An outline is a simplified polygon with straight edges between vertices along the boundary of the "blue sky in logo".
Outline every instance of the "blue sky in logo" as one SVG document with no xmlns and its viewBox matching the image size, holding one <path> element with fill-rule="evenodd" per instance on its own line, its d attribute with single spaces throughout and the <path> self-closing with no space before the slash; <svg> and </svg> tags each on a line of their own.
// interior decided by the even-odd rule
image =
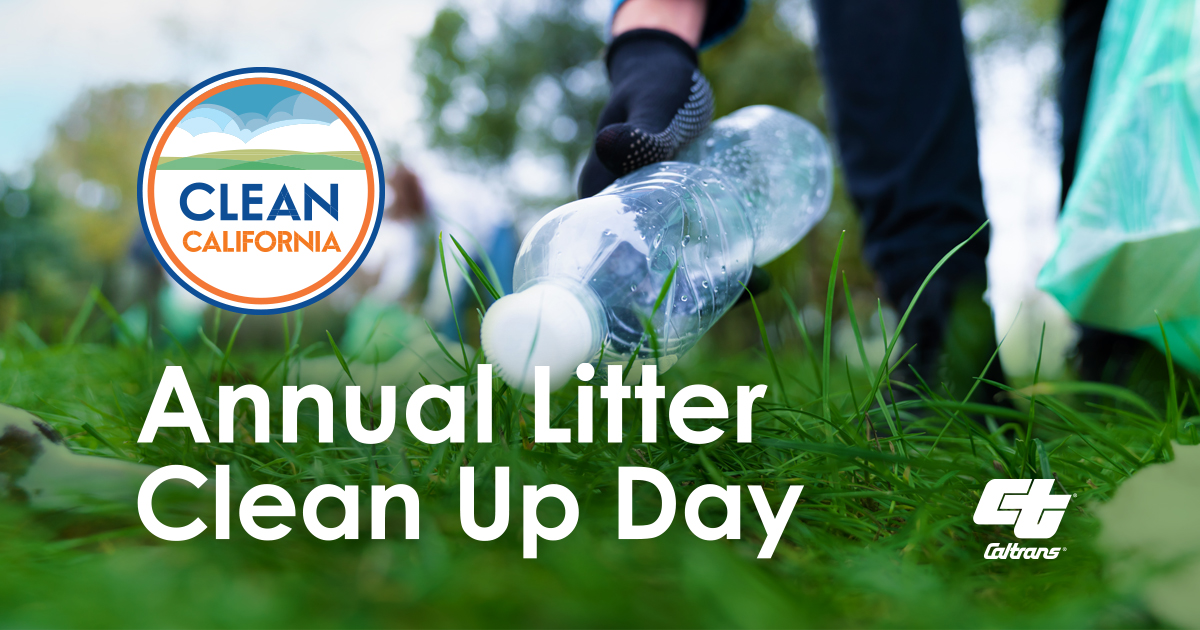
<svg viewBox="0 0 1200 630">
<path fill-rule="evenodd" d="M 245 142 L 269 130 L 294 124 L 315 124 L 328 125 L 337 119 L 337 115 L 315 99 L 294 89 L 273 85 L 243 85 L 226 90 L 209 98 L 191 110 L 177 126 L 194 136 L 206 133 L 223 133 L 234 136 Z"/>
</svg>

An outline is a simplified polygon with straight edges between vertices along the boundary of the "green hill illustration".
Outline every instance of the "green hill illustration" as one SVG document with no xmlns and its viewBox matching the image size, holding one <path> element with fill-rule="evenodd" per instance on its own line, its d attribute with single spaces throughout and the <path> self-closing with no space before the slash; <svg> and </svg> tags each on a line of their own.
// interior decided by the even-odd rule
<svg viewBox="0 0 1200 630">
<path fill-rule="evenodd" d="M 294 151 L 246 149 L 205 153 L 187 157 L 163 157 L 158 160 L 158 169 L 163 170 L 364 170 L 365 166 L 361 154 L 356 151 L 338 151 L 319 153 L 309 153 Z"/>
</svg>

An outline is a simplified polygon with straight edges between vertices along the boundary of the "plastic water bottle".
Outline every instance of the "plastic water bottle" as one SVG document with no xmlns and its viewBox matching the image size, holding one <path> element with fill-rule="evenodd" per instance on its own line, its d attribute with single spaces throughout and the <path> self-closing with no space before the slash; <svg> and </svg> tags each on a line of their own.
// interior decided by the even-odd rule
<svg viewBox="0 0 1200 630">
<path fill-rule="evenodd" d="M 771 261 L 795 245 L 826 214 L 832 191 L 832 162 L 827 144 L 815 126 L 792 114 L 770 106 L 749 106 L 720 119 L 679 154 L 675 161 L 652 164 L 620 178 L 598 195 L 563 205 L 542 218 L 524 238 L 513 269 L 515 293 L 501 298 L 488 310 L 482 325 L 482 348 L 499 375 L 513 387 L 532 393 L 536 366 L 549 366 L 551 390 L 561 387 L 582 363 L 604 364 L 655 363 L 661 373 L 670 367 L 736 302 L 753 266 Z"/>
</svg>

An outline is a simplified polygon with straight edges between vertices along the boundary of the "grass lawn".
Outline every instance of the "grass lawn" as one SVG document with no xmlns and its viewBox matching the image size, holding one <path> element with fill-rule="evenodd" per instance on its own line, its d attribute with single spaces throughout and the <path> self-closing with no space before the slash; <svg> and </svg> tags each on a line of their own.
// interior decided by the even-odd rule
<svg viewBox="0 0 1200 630">
<path fill-rule="evenodd" d="M 62 431 L 75 452 L 160 466 L 184 463 L 212 476 L 215 464 L 231 465 L 235 502 L 231 540 L 214 540 L 211 528 L 190 542 L 161 542 L 144 530 L 132 505 L 112 504 L 65 512 L 35 511 L 12 502 L 0 503 L 0 626 L 303 626 L 820 626 L 1064 627 L 1157 625 L 1137 598 L 1114 586 L 1095 542 L 1099 527 L 1088 506 L 1108 500 L 1117 486 L 1146 464 L 1171 459 L 1173 441 L 1196 442 L 1183 417 L 1195 401 L 1185 380 L 1165 384 L 1174 397 L 1148 401 L 1128 389 L 1074 382 L 1040 383 L 1010 392 L 1011 405 L 963 403 L 927 390 L 908 402 L 884 404 L 889 381 L 851 369 L 825 345 L 749 349 L 732 355 L 704 342 L 661 379 L 669 396 L 688 383 L 709 383 L 734 401 L 737 385 L 769 384 L 768 396 L 756 404 L 754 443 L 733 442 L 733 420 L 722 423 L 727 438 L 700 448 L 679 442 L 662 422 L 656 444 L 638 444 L 636 400 L 625 408 L 626 440 L 619 444 L 533 444 L 532 400 L 496 383 L 493 444 L 473 443 L 474 397 L 469 397 L 467 444 L 430 446 L 414 441 L 400 421 L 391 440 L 373 447 L 358 444 L 345 432 L 340 386 L 335 392 L 335 445 L 317 444 L 315 417 L 301 414 L 299 443 L 280 443 L 280 385 L 307 361 L 335 352 L 328 342 L 304 347 L 294 341 L 303 317 L 290 315 L 291 341 L 273 352 L 231 353 L 232 340 L 211 334 L 192 348 L 72 342 L 47 345 L 17 334 L 0 343 L 0 401 L 38 414 Z M 762 485 L 776 507 L 789 483 L 806 486 L 773 560 L 755 559 L 764 534 L 748 494 L 743 492 L 742 540 L 701 541 L 686 530 L 681 513 L 664 537 L 639 541 L 617 540 L 617 466 L 653 466 L 671 477 L 682 505 L 687 492 L 703 483 Z M 458 521 L 459 467 L 475 466 L 479 522 L 490 524 L 494 466 L 511 466 L 513 485 L 563 483 L 580 499 L 580 526 L 562 542 L 541 541 L 537 560 L 522 559 L 519 490 L 514 490 L 510 526 L 499 540 L 484 543 L 467 538 Z M 987 544 L 1017 542 L 1011 527 L 976 526 L 971 520 L 983 485 L 991 478 L 1057 478 L 1056 492 L 1076 494 L 1052 545 L 1066 548 L 1056 560 L 984 561 Z M 240 406 L 235 444 L 195 444 L 185 429 L 162 430 L 152 445 L 135 442 L 165 366 L 183 365 L 211 435 L 216 436 L 217 387 L 259 382 L 271 394 L 273 441 L 255 444 L 247 406 Z M 360 540 L 324 542 L 311 537 L 298 518 L 284 519 L 293 531 L 281 540 L 260 543 L 237 525 L 238 491 L 263 482 L 281 485 L 300 503 L 316 484 L 359 485 L 364 492 Z M 421 495 L 420 540 L 404 540 L 401 503 L 391 503 L 388 540 L 368 538 L 367 485 L 409 483 Z M 575 387 L 570 384 L 551 401 L 555 426 L 575 426 Z M 479 352 L 455 346 L 445 349 L 465 369 L 453 383 L 473 387 Z M 656 493 L 635 495 L 637 522 L 650 521 L 660 508 Z M 179 526 L 213 508 L 194 504 L 163 520 Z M 430 404 L 429 426 L 445 421 L 445 408 Z M 541 521 L 558 522 L 546 505 Z M 711 521 L 724 517 L 713 500 Z"/>
</svg>

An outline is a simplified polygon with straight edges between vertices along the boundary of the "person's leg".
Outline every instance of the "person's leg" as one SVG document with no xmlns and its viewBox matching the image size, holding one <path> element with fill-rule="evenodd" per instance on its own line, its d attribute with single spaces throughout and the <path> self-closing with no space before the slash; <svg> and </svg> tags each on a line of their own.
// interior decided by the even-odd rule
<svg viewBox="0 0 1200 630">
<path fill-rule="evenodd" d="M 1065 202 L 1075 174 L 1094 62 L 1107 0 L 1065 0 L 1060 20 L 1060 32 L 1062 44 L 1062 66 L 1058 94 L 1061 122 L 1062 161 L 1061 168 L 1062 193 L 1060 202 Z M 1123 334 L 1082 325 L 1078 348 L 1079 373 L 1086 381 L 1124 382 L 1135 359 L 1150 348 L 1145 342 Z"/>
<path fill-rule="evenodd" d="M 1064 204 L 1074 177 L 1094 62 L 1103 18 L 1108 0 L 1065 0 L 1060 20 L 1061 52 L 1061 73 L 1058 91 L 1061 125 L 1062 160 L 1061 167 L 1061 200 Z"/>
<path fill-rule="evenodd" d="M 986 221 L 979 170 L 975 114 L 957 0 L 816 0 L 820 64 L 824 76 L 828 105 L 848 189 L 861 214 L 864 231 L 864 254 L 884 285 L 887 298 L 900 309 L 907 308 L 924 279 L 944 255 L 971 236 Z M 989 238 L 986 230 L 974 238 L 940 270 L 915 305 L 904 335 L 916 343 L 910 363 L 929 380 L 949 326 L 948 318 L 961 288 L 969 284 L 976 288 L 975 309 L 986 308 L 979 299 L 985 280 Z M 994 347 L 994 329 L 977 331 Z"/>
</svg>

